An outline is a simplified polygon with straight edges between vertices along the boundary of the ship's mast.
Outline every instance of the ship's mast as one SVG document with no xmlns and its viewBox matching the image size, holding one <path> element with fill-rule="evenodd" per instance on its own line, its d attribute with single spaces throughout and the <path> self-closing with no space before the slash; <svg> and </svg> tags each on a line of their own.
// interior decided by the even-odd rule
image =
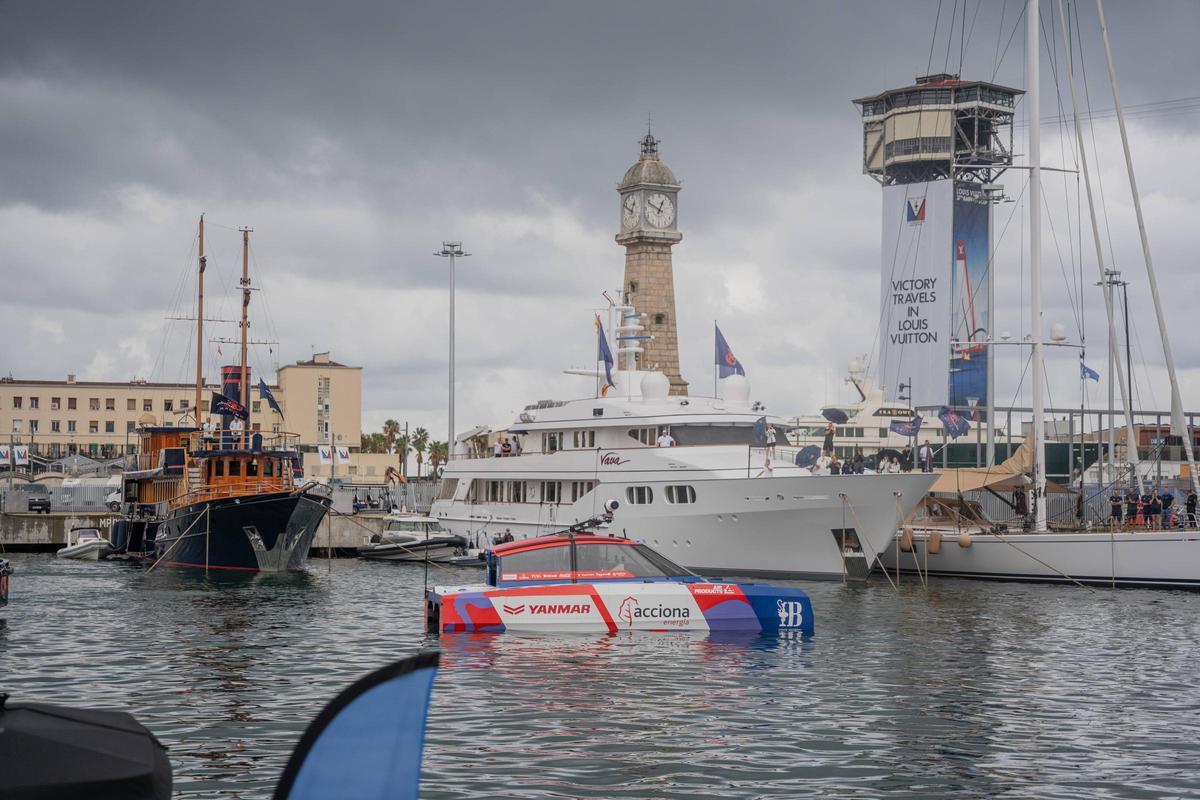
<svg viewBox="0 0 1200 800">
<path fill-rule="evenodd" d="M 199 223 L 197 318 L 197 357 L 195 399 L 193 413 L 197 429 L 201 426 L 200 418 L 203 386 L 204 300 L 204 277 L 206 266 L 206 260 L 204 244 L 204 218 L 202 213 Z"/>
<path fill-rule="evenodd" d="M 1033 444 L 1035 521 L 1034 531 L 1046 531 L 1047 519 L 1045 497 L 1046 475 L 1043 382 L 1044 374 L 1043 349 L 1041 251 L 1041 207 L 1039 75 L 1039 0 L 1028 0 L 1026 8 L 1026 49 L 1028 84 L 1026 100 L 1029 128 L 1030 196 L 1030 254 L 1032 377 Z"/>
<path fill-rule="evenodd" d="M 240 402 L 244 408 L 249 408 L 247 350 L 248 336 L 248 308 L 251 293 L 248 262 L 249 234 L 253 229 L 247 228 L 242 228 L 243 238 L 243 268 L 240 284 L 242 288 L 240 372 Z M 248 435 L 249 424 L 248 420 L 243 432 L 243 446 Z"/>
</svg>

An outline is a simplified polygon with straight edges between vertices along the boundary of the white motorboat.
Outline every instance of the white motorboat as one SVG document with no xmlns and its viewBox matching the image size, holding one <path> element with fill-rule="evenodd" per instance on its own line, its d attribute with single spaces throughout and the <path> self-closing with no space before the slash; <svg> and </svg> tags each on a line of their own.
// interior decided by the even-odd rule
<svg viewBox="0 0 1200 800">
<path fill-rule="evenodd" d="M 891 540 L 896 528 L 925 494 L 935 477 L 919 473 L 818 476 L 794 463 L 800 449 L 786 444 L 786 423 L 751 400 L 749 383 L 739 374 L 722 379 L 720 397 L 670 396 L 668 378 L 660 372 L 638 370 L 632 357 L 637 345 L 613 348 L 626 356 L 625 370 L 613 370 L 613 389 L 566 402 L 546 400 L 527 406 L 507 428 L 459 435 L 430 512 L 450 534 L 490 539 L 509 531 L 517 539 L 534 538 L 593 517 L 613 503 L 613 529 L 645 538 L 647 544 L 691 570 L 706 574 L 839 578 L 862 577 Z M 612 306 L 609 329 L 617 334 L 617 344 L 636 338 L 637 316 L 631 306 Z M 772 435 L 779 446 L 752 446 L 757 424 L 760 433 Z M 510 455 L 495 457 L 495 446 L 508 440 Z M 672 447 L 655 446 L 665 432 Z M 578 370 L 598 384 L 597 371 Z"/>
<path fill-rule="evenodd" d="M 72 528 L 67 535 L 66 546 L 56 552 L 56 557 L 83 560 L 97 561 L 106 557 L 112 553 L 114 549 L 111 543 L 105 539 L 98 528 Z"/>
<path fill-rule="evenodd" d="M 468 540 L 462 536 L 446 532 L 437 520 L 424 515 L 404 512 L 394 512 L 385 516 L 383 533 L 373 534 L 366 543 L 357 550 L 358 557 L 370 560 L 445 563 L 457 557 L 465 556 L 470 548 Z"/>
</svg>

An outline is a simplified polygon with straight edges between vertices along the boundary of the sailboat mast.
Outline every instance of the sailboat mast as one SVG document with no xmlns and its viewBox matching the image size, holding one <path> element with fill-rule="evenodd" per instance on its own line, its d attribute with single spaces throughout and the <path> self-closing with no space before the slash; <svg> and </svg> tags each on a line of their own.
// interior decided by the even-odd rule
<svg viewBox="0 0 1200 800">
<path fill-rule="evenodd" d="M 1046 531 L 1047 519 L 1045 497 L 1046 474 L 1045 463 L 1045 438 L 1043 384 L 1044 374 L 1043 349 L 1041 252 L 1041 207 L 1039 73 L 1039 33 L 1040 13 L 1038 0 L 1028 0 L 1026 10 L 1026 51 L 1028 82 L 1026 101 L 1029 126 L 1030 195 L 1030 271 L 1031 293 L 1032 391 L 1035 530 Z"/>
<path fill-rule="evenodd" d="M 249 233 L 252 229 L 242 228 L 243 238 L 243 264 L 242 277 L 240 282 L 242 290 L 241 330 L 240 371 L 240 402 L 245 409 L 249 407 L 247 351 L 248 335 L 248 307 L 251 295 L 248 262 Z M 248 420 L 246 428 L 248 432 Z"/>
<path fill-rule="evenodd" d="M 1074 124 L 1081 168 L 1083 173 L 1100 281 L 1104 294 L 1108 326 L 1109 378 L 1109 403 L 1110 415 L 1113 404 L 1113 373 L 1120 388 L 1122 404 L 1125 415 L 1127 442 L 1132 444 L 1127 447 L 1128 459 L 1137 483 L 1139 496 L 1144 493 L 1140 473 L 1137 466 L 1138 458 L 1133 426 L 1132 397 L 1127 390 L 1123 369 L 1117 356 L 1118 345 L 1113 304 L 1114 284 L 1105 266 L 1104 255 L 1095 207 L 1089 169 L 1080 120 L 1078 99 L 1074 83 L 1073 58 L 1070 54 L 1067 23 L 1062 0 L 1058 0 L 1057 4 L 1064 47 L 1068 49 L 1067 72 L 1073 111 Z M 1112 457 L 1114 424 L 1110 416 L 1109 452 L 1110 466 Z"/>
<path fill-rule="evenodd" d="M 199 222 L 198 251 L 198 268 L 197 323 L 197 356 L 195 397 L 193 411 L 196 427 L 200 427 L 201 423 L 200 419 L 203 385 L 204 308 L 204 278 L 206 266 L 206 261 L 204 241 L 204 217 L 202 213 Z"/>
<path fill-rule="evenodd" d="M 1200 494 L 1200 477 L 1197 473 L 1190 431 L 1185 421 L 1177 376 L 1151 254 L 1141 203 L 1131 156 L 1124 115 L 1119 95 L 1109 37 L 1101 0 L 1096 0 L 1111 87 L 1123 148 L 1132 198 L 1138 226 L 1150 290 L 1154 305 L 1171 389 L 1171 406 L 1172 432 L 1182 437 L 1185 453 L 1189 466 L 1193 490 Z M 1136 447 L 1136 442 L 1130 442 L 1129 447 Z"/>
</svg>

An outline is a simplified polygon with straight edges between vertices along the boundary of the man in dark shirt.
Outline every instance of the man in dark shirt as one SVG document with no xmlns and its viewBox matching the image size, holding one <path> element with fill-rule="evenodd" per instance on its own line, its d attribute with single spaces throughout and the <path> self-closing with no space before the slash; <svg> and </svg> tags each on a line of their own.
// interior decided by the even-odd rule
<svg viewBox="0 0 1200 800">
<path fill-rule="evenodd" d="M 1185 506 L 1187 514 L 1187 525 L 1190 527 L 1195 527 L 1197 522 L 1196 518 L 1197 506 L 1197 496 L 1194 489 L 1189 489 L 1185 501 Z"/>
<path fill-rule="evenodd" d="M 1126 497 L 1125 501 L 1126 507 L 1126 517 L 1125 521 L 1127 527 L 1135 524 L 1137 520 L 1138 508 L 1138 497 L 1134 488 L 1130 487 L 1126 492 Z"/>
<path fill-rule="evenodd" d="M 1171 515 L 1173 511 L 1174 495 L 1167 487 L 1163 487 L 1159 494 L 1159 498 L 1161 506 L 1161 527 L 1165 529 L 1171 527 L 1172 523 Z"/>
<path fill-rule="evenodd" d="M 1143 496 L 1143 519 L 1147 528 L 1153 528 L 1159 521 L 1162 509 L 1160 497 L 1156 490 L 1152 490 L 1150 494 Z"/>
<path fill-rule="evenodd" d="M 911 446 L 906 444 L 901 453 L 900 458 L 900 463 L 901 471 L 906 473 L 912 471 L 913 467 L 913 452 Z"/>
<path fill-rule="evenodd" d="M 1122 513 L 1123 497 L 1119 491 L 1114 490 L 1110 498 L 1110 525 L 1117 527 L 1122 526 Z"/>
</svg>

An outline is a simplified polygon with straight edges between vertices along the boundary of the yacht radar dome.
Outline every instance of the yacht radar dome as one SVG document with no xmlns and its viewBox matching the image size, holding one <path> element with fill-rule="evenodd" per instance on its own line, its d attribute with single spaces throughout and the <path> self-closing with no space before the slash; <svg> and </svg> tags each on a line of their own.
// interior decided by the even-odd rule
<svg viewBox="0 0 1200 800">
<path fill-rule="evenodd" d="M 732 403 L 749 403 L 750 387 L 748 379 L 744 375 L 732 374 L 720 380 L 719 385 L 722 400 Z"/>
<path fill-rule="evenodd" d="M 670 381 L 664 373 L 656 371 L 645 373 L 641 381 L 641 395 L 644 400 L 663 400 L 668 397 L 670 389 Z"/>
</svg>

